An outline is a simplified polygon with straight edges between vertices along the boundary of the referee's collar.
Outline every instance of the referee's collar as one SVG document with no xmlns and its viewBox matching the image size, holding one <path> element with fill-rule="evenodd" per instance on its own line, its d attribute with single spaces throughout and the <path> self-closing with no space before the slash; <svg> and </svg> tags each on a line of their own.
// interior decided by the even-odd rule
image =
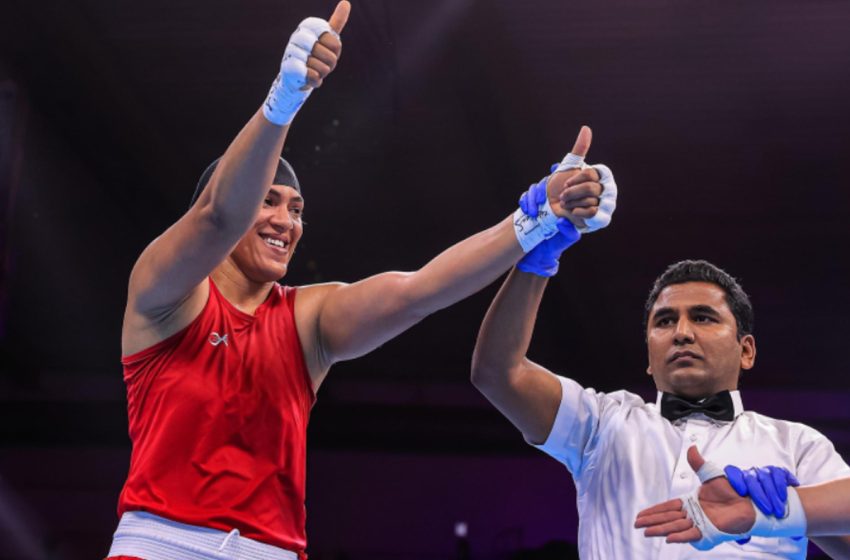
<svg viewBox="0 0 850 560">
<path fill-rule="evenodd" d="M 734 419 L 744 412 L 744 409 L 742 401 L 739 390 L 733 390 L 729 392 L 733 403 L 734 411 Z M 660 412 L 661 408 L 661 401 L 663 393 L 662 391 L 657 391 L 656 407 Z"/>
</svg>

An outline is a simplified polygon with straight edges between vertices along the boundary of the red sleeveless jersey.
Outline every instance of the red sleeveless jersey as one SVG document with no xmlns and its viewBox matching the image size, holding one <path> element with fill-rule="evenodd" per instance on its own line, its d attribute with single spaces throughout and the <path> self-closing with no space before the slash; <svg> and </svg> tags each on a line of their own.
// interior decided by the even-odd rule
<svg viewBox="0 0 850 560">
<path fill-rule="evenodd" d="M 303 557 L 306 546 L 305 520 L 306 434 L 309 413 L 315 399 L 294 321 L 295 288 L 274 286 L 267 300 L 251 316 L 238 310 L 223 297 L 210 278 L 209 298 L 201 314 L 186 328 L 151 347 L 122 359 L 128 394 L 129 435 L 133 445 L 129 475 L 119 499 L 118 514 L 141 509 L 179 522 L 227 531 L 238 529 L 242 536 L 296 552 Z"/>
</svg>

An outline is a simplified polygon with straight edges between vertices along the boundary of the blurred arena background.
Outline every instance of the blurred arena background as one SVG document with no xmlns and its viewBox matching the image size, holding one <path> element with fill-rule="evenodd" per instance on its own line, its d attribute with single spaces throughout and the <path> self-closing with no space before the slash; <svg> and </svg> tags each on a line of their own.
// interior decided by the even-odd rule
<svg viewBox="0 0 850 560">
<path fill-rule="evenodd" d="M 742 378 L 744 404 L 763 413 L 809 423 L 829 436 L 846 459 L 850 457 L 850 376 L 848 372 L 850 246 L 850 3 L 838 0 L 697 3 L 664 1 L 354 0 L 340 66 L 297 117 L 284 152 L 302 179 L 308 226 L 286 282 L 352 281 L 387 269 L 416 269 L 448 245 L 512 213 L 520 193 L 568 151 L 582 123 L 595 131 L 589 161 L 609 164 L 617 178 L 621 197 L 612 227 L 570 249 L 548 290 L 529 357 L 598 390 L 627 389 L 655 399 L 648 377 L 641 320 L 644 299 L 654 277 L 669 263 L 685 258 L 708 258 L 740 279 L 756 307 L 757 367 Z M 334 1 L 320 1 L 4 0 L 0 13 L 0 538 L 0 559 L 25 560 L 102 558 L 116 524 L 115 503 L 130 460 L 119 339 L 129 269 L 142 249 L 185 211 L 197 178 L 260 105 L 277 70 L 287 38 L 301 18 L 330 15 Z M 365 358 L 337 366 L 321 391 L 311 419 L 307 504 L 311 559 L 320 560 L 544 559 L 574 557 L 577 521 L 572 480 L 560 465 L 535 451 L 468 383 L 471 348 L 495 286 L 424 322 Z"/>
</svg>

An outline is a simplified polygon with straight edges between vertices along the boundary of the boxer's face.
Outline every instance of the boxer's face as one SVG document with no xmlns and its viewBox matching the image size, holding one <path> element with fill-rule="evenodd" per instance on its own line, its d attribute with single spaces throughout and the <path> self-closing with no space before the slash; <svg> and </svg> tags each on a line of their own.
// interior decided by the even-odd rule
<svg viewBox="0 0 850 560">
<path fill-rule="evenodd" d="M 736 390 L 741 369 L 751 369 L 755 359 L 755 343 L 752 335 L 745 335 L 738 341 L 736 321 L 727 303 L 723 289 L 714 284 L 703 282 L 688 282 L 668 286 L 661 291 L 650 313 L 647 328 L 647 342 L 649 358 L 648 372 L 653 376 L 658 389 L 691 398 L 700 398 L 725 390 Z"/>
<path fill-rule="evenodd" d="M 304 201 L 299 192 L 292 187 L 272 184 L 263 202 L 258 216 L 253 225 L 239 242 L 229 257 L 246 276 L 253 281 L 263 283 L 278 280 L 285 275 L 296 246 L 303 233 L 302 214 L 304 206 Z"/>
</svg>

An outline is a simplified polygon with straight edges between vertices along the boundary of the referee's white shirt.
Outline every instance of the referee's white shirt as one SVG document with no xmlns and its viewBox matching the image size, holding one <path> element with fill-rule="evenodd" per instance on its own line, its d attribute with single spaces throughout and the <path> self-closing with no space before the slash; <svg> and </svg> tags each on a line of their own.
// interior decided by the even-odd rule
<svg viewBox="0 0 850 560">
<path fill-rule="evenodd" d="M 687 448 L 696 444 L 704 457 L 722 466 L 733 464 L 740 467 L 775 465 L 788 468 L 804 486 L 849 476 L 850 469 L 825 436 L 804 424 L 779 420 L 744 410 L 739 392 L 731 392 L 735 408 L 735 420 L 715 421 L 701 414 L 695 414 L 671 423 L 660 415 L 660 393 L 656 403 L 646 403 L 637 395 L 622 390 L 607 394 L 584 388 L 573 380 L 560 377 L 562 398 L 553 427 L 545 443 L 537 447 L 564 464 L 574 477 L 579 517 L 579 550 L 581 558 L 587 560 L 725 558 L 776 558 L 801 559 L 806 557 L 807 539 L 796 541 L 789 538 L 753 538 L 748 544 L 724 543 L 707 552 L 701 552 L 686 544 L 665 544 L 664 539 L 643 537 L 643 531 L 633 528 L 637 511 L 690 492 L 700 484 L 686 460 Z"/>
</svg>

